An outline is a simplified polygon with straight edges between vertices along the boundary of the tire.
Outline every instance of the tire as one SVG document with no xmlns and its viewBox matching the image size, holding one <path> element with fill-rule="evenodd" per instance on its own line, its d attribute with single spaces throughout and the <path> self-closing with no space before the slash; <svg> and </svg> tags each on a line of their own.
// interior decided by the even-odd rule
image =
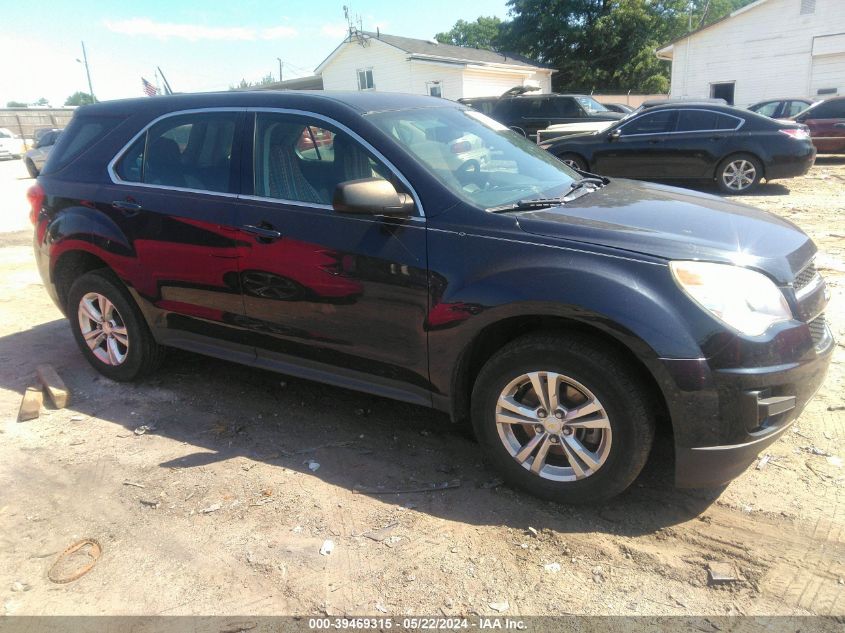
<svg viewBox="0 0 845 633">
<path fill-rule="evenodd" d="M 588 166 L 585 160 L 579 155 L 571 153 L 565 153 L 558 156 L 561 161 L 579 171 L 588 171 Z"/>
<path fill-rule="evenodd" d="M 726 194 L 735 195 L 748 193 L 758 186 L 763 176 L 763 167 L 760 161 L 753 156 L 746 154 L 737 154 L 728 157 L 721 161 L 716 170 L 716 181 L 721 192 Z"/>
<path fill-rule="evenodd" d="M 68 293 L 67 312 L 75 340 L 86 359 L 98 372 L 116 381 L 130 381 L 146 375 L 158 367 L 163 359 L 164 349 L 156 343 L 140 311 L 128 291 L 110 270 L 105 269 L 88 272 L 79 277 L 72 285 Z M 101 316 L 104 306 L 107 316 L 105 329 L 94 317 Z M 89 346 L 86 340 L 86 334 L 96 345 Z M 88 306 L 87 312 L 82 305 Z"/>
<path fill-rule="evenodd" d="M 476 435 L 492 465 L 509 484 L 544 499 L 566 503 L 596 503 L 617 495 L 630 486 L 645 464 L 653 442 L 655 422 L 644 387 L 619 355 L 596 338 L 580 336 L 546 334 L 525 336 L 505 346 L 484 365 L 475 383 L 472 395 L 472 420 Z M 532 380 L 522 383 L 531 372 L 537 375 L 545 392 L 549 378 L 557 374 L 555 391 L 563 408 L 562 419 L 552 417 L 553 405 L 546 411 L 534 410 L 535 418 L 523 417 L 500 405 L 504 396 L 528 409 L 537 405 Z M 497 423 L 509 419 L 529 419 L 529 424 Z M 566 427 L 570 424 L 591 425 L 592 428 Z M 578 408 L 589 404 L 593 412 L 586 408 L 578 416 Z M 573 457 L 578 450 L 585 458 Z M 517 461 L 522 450 L 524 461 Z M 527 449 L 533 441 L 535 449 Z"/>
<path fill-rule="evenodd" d="M 31 178 L 37 178 L 39 174 L 39 171 L 32 161 L 29 159 L 25 159 L 25 165 L 27 170 Z"/>
</svg>

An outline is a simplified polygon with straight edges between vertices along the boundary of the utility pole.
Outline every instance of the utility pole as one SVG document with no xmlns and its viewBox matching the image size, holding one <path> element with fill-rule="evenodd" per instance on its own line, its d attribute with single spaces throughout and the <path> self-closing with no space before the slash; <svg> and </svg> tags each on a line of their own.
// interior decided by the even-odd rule
<svg viewBox="0 0 845 633">
<path fill-rule="evenodd" d="M 283 62 L 280 57 L 279 59 L 277 56 L 277 58 L 279 65 L 279 82 L 283 82 Z"/>
<path fill-rule="evenodd" d="M 85 67 L 89 90 L 89 94 L 90 94 L 93 102 L 96 102 L 96 98 L 94 95 L 91 79 L 86 50 L 84 45 L 84 41 L 82 41 L 83 62 Z"/>
</svg>

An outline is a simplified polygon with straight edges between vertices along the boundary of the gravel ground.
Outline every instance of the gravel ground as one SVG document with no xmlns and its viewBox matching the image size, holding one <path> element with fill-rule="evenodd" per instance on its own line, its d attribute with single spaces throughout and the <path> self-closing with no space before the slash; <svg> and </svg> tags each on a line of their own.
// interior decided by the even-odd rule
<svg viewBox="0 0 845 633">
<path fill-rule="evenodd" d="M 650 614 L 845 614 L 845 505 L 843 501 L 845 423 L 843 345 L 839 343 L 827 382 L 791 431 L 766 451 L 771 457 L 763 469 L 751 468 L 722 491 L 681 491 L 671 488 L 671 448 L 659 442 L 645 472 L 628 493 L 600 508 L 577 508 L 545 503 L 499 486 L 473 444 L 440 415 L 429 410 L 184 353 L 173 353 L 160 374 L 134 385 L 116 384 L 97 375 L 77 353 L 68 326 L 43 290 L 32 260 L 29 231 L 0 234 L 0 614 L 330 614 L 415 615 Z M 742 201 L 770 210 L 801 225 L 820 245 L 819 264 L 834 295 L 827 315 L 840 342 L 845 340 L 844 248 L 845 158 L 821 158 L 807 177 L 767 185 Z M 45 410 L 37 421 L 16 422 L 20 397 L 41 362 L 53 363 L 73 392 L 67 410 Z M 72 583 L 54 585 L 46 576 L 59 551 L 85 536 L 98 540 L 104 553 L 91 572 Z M 26 228 L 25 173 L 18 163 L 0 163 L 1 231 Z M 461 487 L 418 494 L 359 493 L 362 487 L 389 489 L 456 480 Z M 719 587 L 708 586 L 708 565 L 726 562 L 737 580 Z M 335 542 L 331 555 L 319 554 L 326 540 Z"/>
</svg>

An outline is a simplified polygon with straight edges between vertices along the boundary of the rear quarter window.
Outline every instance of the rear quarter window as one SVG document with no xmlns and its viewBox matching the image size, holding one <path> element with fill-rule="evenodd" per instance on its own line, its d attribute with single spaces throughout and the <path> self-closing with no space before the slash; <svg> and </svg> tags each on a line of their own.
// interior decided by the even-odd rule
<svg viewBox="0 0 845 633">
<path fill-rule="evenodd" d="M 122 119 L 114 117 L 75 116 L 69 125 L 63 132 L 52 150 L 43 170 L 45 174 L 59 171 L 69 164 L 76 158 L 103 138 L 120 123 Z"/>
</svg>

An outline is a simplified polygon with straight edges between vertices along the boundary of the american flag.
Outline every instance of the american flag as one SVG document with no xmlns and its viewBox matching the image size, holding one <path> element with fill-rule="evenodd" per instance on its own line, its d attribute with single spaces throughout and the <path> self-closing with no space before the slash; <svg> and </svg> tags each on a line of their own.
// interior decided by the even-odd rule
<svg viewBox="0 0 845 633">
<path fill-rule="evenodd" d="M 152 84 L 144 78 L 142 76 L 142 88 L 144 93 L 148 96 L 152 97 L 158 95 L 158 89 Z"/>
</svg>

